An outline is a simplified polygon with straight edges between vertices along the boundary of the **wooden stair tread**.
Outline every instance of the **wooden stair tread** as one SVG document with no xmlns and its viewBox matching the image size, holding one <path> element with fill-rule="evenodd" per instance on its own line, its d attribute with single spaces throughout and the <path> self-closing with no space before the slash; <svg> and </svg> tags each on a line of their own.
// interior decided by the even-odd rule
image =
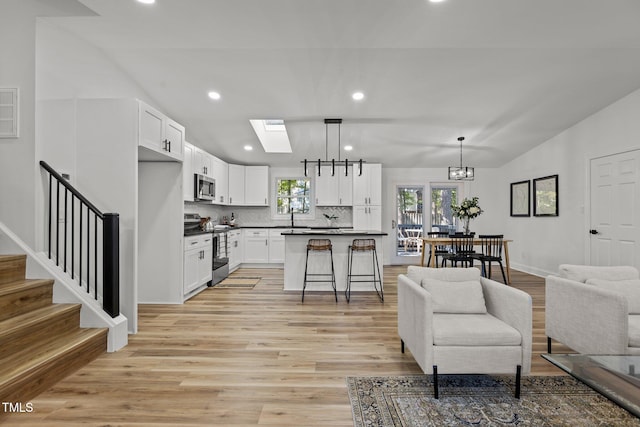
<svg viewBox="0 0 640 427">
<path fill-rule="evenodd" d="M 0 285 L 0 297 L 13 293 L 35 288 L 42 286 L 53 285 L 54 281 L 51 279 L 23 279 L 21 280 L 15 281 L 7 283 Z"/>
<path fill-rule="evenodd" d="M 0 341 L 4 346 L 3 339 L 18 331 L 40 323 L 46 322 L 59 315 L 62 316 L 70 312 L 80 311 L 81 305 L 69 303 L 70 304 L 53 304 L 7 319 L 0 321 Z"/>
<path fill-rule="evenodd" d="M 0 364 L 0 391 L 18 379 L 26 376 L 56 361 L 73 355 L 75 351 L 78 351 L 85 347 L 90 346 L 96 340 L 103 340 L 104 348 L 106 352 L 106 336 L 108 332 L 108 328 L 87 328 L 85 329 L 79 329 L 72 333 L 62 335 L 53 340 L 45 347 L 38 351 L 28 354 L 28 357 L 24 357 L 19 364 Z"/>
</svg>

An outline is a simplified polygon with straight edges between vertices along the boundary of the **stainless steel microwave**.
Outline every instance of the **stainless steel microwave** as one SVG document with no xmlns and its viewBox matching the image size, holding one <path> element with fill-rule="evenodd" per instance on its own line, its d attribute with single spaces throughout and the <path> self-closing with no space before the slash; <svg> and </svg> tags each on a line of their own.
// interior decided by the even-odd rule
<svg viewBox="0 0 640 427">
<path fill-rule="evenodd" d="M 194 199 L 198 201 L 198 200 L 207 201 L 215 201 L 215 180 L 209 177 L 202 175 L 198 174 L 194 174 Z"/>
</svg>

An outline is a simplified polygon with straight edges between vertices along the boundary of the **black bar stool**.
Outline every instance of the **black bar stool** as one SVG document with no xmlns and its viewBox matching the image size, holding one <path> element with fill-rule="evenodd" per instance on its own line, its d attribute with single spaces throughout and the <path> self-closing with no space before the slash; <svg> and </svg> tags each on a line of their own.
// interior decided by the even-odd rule
<svg viewBox="0 0 640 427">
<path fill-rule="evenodd" d="M 318 282 L 331 283 L 334 293 L 336 302 L 338 301 L 337 296 L 335 274 L 332 251 L 332 244 L 330 239 L 310 239 L 308 242 L 306 256 L 304 281 L 302 293 L 302 302 L 304 302 L 304 295 L 307 283 L 314 282 Z M 317 252 L 324 252 L 328 251 L 330 255 L 331 265 L 331 273 L 308 273 L 308 265 L 309 253 L 310 251 Z M 318 279 L 314 280 L 308 280 L 309 276 L 318 277 Z"/>
<path fill-rule="evenodd" d="M 373 282 L 377 294 L 382 302 L 384 302 L 383 286 L 377 256 L 376 247 L 376 243 L 374 239 L 354 239 L 348 250 L 348 267 L 347 284 L 345 294 L 348 303 L 350 301 L 351 283 L 354 282 Z M 372 253 L 372 274 L 352 274 L 353 260 L 353 252 L 366 252 L 368 251 Z M 351 279 L 354 277 L 361 277 L 362 279 L 358 280 Z M 380 285 L 378 290 L 378 284 Z"/>
</svg>

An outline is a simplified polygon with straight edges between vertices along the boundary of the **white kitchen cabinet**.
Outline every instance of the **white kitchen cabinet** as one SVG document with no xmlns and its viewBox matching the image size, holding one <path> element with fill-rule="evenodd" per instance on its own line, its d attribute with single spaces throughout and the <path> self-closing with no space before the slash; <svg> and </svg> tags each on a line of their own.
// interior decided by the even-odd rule
<svg viewBox="0 0 640 427">
<path fill-rule="evenodd" d="M 370 205 L 364 206 L 365 205 L 353 206 L 353 229 L 357 230 L 380 231 L 382 223 L 381 206 Z"/>
<path fill-rule="evenodd" d="M 208 233 L 199 235 L 185 237 L 184 243 L 183 294 L 187 295 L 208 282 L 212 280 L 213 255 L 212 234 Z"/>
<path fill-rule="evenodd" d="M 269 251 L 268 255 L 269 263 L 284 263 L 285 259 L 285 236 L 282 235 L 283 232 L 291 231 L 291 229 L 286 229 L 278 228 L 269 230 Z"/>
<path fill-rule="evenodd" d="M 184 148 L 185 128 L 159 111 L 148 105 L 139 101 L 139 136 L 138 145 L 146 150 L 139 151 L 139 160 L 144 161 L 183 161 Z"/>
<path fill-rule="evenodd" d="M 268 206 L 269 194 L 269 171 L 268 166 L 245 166 L 245 196 L 244 205 L 251 206 Z"/>
<path fill-rule="evenodd" d="M 194 164 L 194 168 L 193 173 L 203 175 L 210 178 L 213 178 L 213 156 L 207 152 L 195 146 Z"/>
<path fill-rule="evenodd" d="M 234 271 L 242 263 L 243 259 L 243 247 L 242 230 L 233 230 L 228 232 L 229 240 L 229 266 L 230 272 Z"/>
<path fill-rule="evenodd" d="M 269 237 L 267 229 L 243 229 L 243 244 L 244 258 L 243 256 L 244 263 L 269 263 Z"/>
<path fill-rule="evenodd" d="M 353 183 L 353 205 L 381 205 L 382 172 L 381 164 L 362 164 L 362 174 L 359 176 L 359 167 L 357 164 L 354 168 Z"/>
<path fill-rule="evenodd" d="M 214 156 L 211 156 L 212 162 L 212 177 L 215 181 L 216 197 L 212 204 L 227 205 L 228 203 L 228 164 L 222 160 Z"/>
<path fill-rule="evenodd" d="M 228 185 L 229 193 L 228 195 L 229 205 L 243 205 L 245 200 L 245 165 L 228 164 Z"/>
<path fill-rule="evenodd" d="M 191 143 L 185 142 L 184 150 L 183 163 L 183 201 L 194 201 L 194 158 L 195 148 Z"/>
<path fill-rule="evenodd" d="M 353 227 L 357 230 L 367 230 L 380 231 L 382 227 L 381 210 L 381 195 L 382 181 L 381 164 L 363 164 L 362 172 L 359 176 L 359 165 L 354 166 L 353 185 Z"/>
<path fill-rule="evenodd" d="M 321 172 L 319 177 L 316 168 L 315 179 L 315 190 L 316 206 L 352 206 L 353 171 L 353 167 L 349 167 L 349 173 L 346 177 L 344 167 L 336 167 L 333 176 L 331 165 L 321 166 Z"/>
</svg>

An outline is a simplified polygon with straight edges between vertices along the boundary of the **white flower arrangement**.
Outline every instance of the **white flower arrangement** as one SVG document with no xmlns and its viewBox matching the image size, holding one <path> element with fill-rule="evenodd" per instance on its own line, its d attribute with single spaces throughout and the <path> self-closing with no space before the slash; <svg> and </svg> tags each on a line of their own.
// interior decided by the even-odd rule
<svg viewBox="0 0 640 427">
<path fill-rule="evenodd" d="M 453 216 L 462 219 L 468 218 L 471 219 L 476 217 L 480 215 L 483 211 L 478 204 L 478 197 L 474 197 L 471 199 L 464 199 L 460 206 L 451 204 L 453 212 Z"/>
</svg>

